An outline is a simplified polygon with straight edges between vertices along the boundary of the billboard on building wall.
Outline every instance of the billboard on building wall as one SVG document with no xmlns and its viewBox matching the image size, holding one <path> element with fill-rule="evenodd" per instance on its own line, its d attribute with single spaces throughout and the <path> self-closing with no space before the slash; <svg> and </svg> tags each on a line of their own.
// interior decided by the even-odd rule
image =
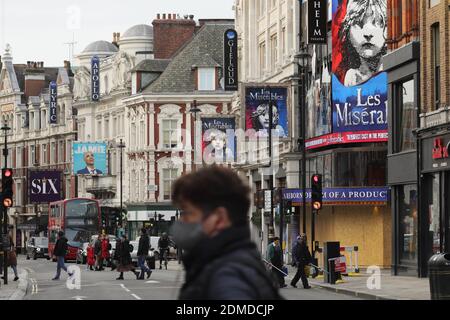
<svg viewBox="0 0 450 320">
<path fill-rule="evenodd" d="M 72 146 L 73 168 L 73 175 L 107 175 L 107 142 L 74 142 Z"/>
<path fill-rule="evenodd" d="M 268 134 L 269 124 L 269 103 L 272 104 L 273 115 L 272 128 L 277 136 L 281 138 L 288 137 L 289 132 L 288 127 L 288 89 L 287 87 L 271 85 L 249 86 L 245 87 L 245 126 L 246 130 L 253 129 L 260 135 L 264 136 Z"/>
<path fill-rule="evenodd" d="M 221 163 L 232 163 L 236 160 L 235 118 L 225 117 L 213 117 L 209 118 L 202 118 L 202 149 L 203 159 L 206 164 Z"/>
<path fill-rule="evenodd" d="M 387 76 L 382 67 L 382 58 L 387 49 L 386 39 L 387 35 L 387 8 L 385 0 L 333 0 L 332 15 L 332 109 L 333 118 L 332 123 L 333 133 L 380 132 L 387 132 Z"/>
<path fill-rule="evenodd" d="M 29 202 L 34 204 L 43 203 L 48 203 L 58 201 L 64 199 L 62 188 L 62 171 L 58 170 L 30 170 L 28 178 L 28 188 Z"/>
<path fill-rule="evenodd" d="M 387 79 L 387 74 L 383 72 L 382 59 L 387 49 L 386 39 L 387 35 L 387 6 L 385 0 L 332 0 L 332 54 L 331 87 L 332 94 L 331 107 L 331 132 L 308 140 L 306 148 L 311 149 L 334 144 L 374 142 L 388 142 Z M 319 113 L 314 119 L 321 119 Z"/>
</svg>

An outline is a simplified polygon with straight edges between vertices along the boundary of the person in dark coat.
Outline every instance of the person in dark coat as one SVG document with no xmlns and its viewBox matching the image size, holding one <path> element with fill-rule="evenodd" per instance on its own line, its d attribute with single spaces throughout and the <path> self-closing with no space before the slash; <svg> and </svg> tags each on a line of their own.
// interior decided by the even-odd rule
<svg viewBox="0 0 450 320">
<path fill-rule="evenodd" d="M 68 272 L 66 267 L 64 263 L 64 260 L 68 249 L 68 245 L 67 243 L 68 241 L 63 231 L 59 231 L 58 234 L 58 238 L 53 252 L 53 256 L 55 256 L 57 260 L 57 271 L 56 276 L 51 280 L 58 280 L 60 279 L 61 269 L 68 273 L 69 277 L 72 277 L 73 274 L 69 273 Z"/>
<path fill-rule="evenodd" d="M 147 234 L 147 230 L 143 227 L 141 230 L 141 235 L 139 241 L 137 256 L 138 256 L 138 265 L 141 270 L 140 277 L 139 275 L 139 280 L 144 280 L 144 271 L 147 275 L 147 279 L 151 277 L 152 272 L 145 264 L 146 259 L 148 255 L 148 253 L 150 249 L 150 240 Z"/>
<path fill-rule="evenodd" d="M 96 259 L 96 266 L 95 271 L 100 271 L 104 270 L 103 266 L 102 249 L 102 244 L 103 236 L 101 235 L 100 234 L 96 240 L 95 239 L 94 246 L 94 252 Z"/>
<path fill-rule="evenodd" d="M 14 279 L 14 281 L 18 281 L 19 280 L 17 268 L 17 260 L 15 244 L 14 245 L 13 239 L 10 235 L 9 238 L 10 249 L 7 253 L 7 266 L 12 268 L 15 276 Z M 3 275 L 0 279 L 4 279 Z"/>
<path fill-rule="evenodd" d="M 182 210 L 181 219 L 173 224 L 171 231 L 174 241 L 184 252 L 182 260 L 186 271 L 186 278 L 179 295 L 179 300 L 276 300 L 281 299 L 278 288 L 274 284 L 262 261 L 256 246 L 251 240 L 247 215 L 250 205 L 249 188 L 234 171 L 223 167 L 212 166 L 206 167 L 182 177 L 176 181 L 173 187 L 172 199 L 177 207 Z"/>
<path fill-rule="evenodd" d="M 286 286 L 283 273 L 279 270 L 282 270 L 283 266 L 283 253 L 280 244 L 279 238 L 277 237 L 276 236 L 271 244 L 269 244 L 267 252 L 268 252 L 268 259 L 269 261 L 272 265 L 272 272 L 273 276 L 277 279 L 280 288 L 285 288 Z"/>
<path fill-rule="evenodd" d="M 307 246 L 306 235 L 302 234 L 297 238 L 297 242 L 293 249 L 293 256 L 292 254 L 294 264 L 297 268 L 297 272 L 291 282 L 291 287 L 297 288 L 296 284 L 297 284 L 300 278 L 305 289 L 310 289 L 309 283 L 305 273 L 305 267 L 309 265 L 312 259 L 311 255 Z"/>
<path fill-rule="evenodd" d="M 122 237 L 119 246 L 118 250 L 119 265 L 117 269 L 118 272 L 120 272 L 120 276 L 115 280 L 124 280 L 123 276 L 124 272 L 128 272 L 130 271 L 134 273 L 137 280 L 139 277 L 139 273 L 136 271 L 134 266 L 132 262 L 130 251 L 130 245 L 126 235 L 122 235 Z"/>
</svg>

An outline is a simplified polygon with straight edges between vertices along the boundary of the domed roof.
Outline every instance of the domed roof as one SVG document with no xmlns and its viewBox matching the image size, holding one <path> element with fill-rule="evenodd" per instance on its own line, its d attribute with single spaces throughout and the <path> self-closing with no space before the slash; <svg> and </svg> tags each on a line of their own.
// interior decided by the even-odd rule
<svg viewBox="0 0 450 320">
<path fill-rule="evenodd" d="M 139 38 L 143 37 L 153 39 L 153 27 L 149 25 L 143 24 L 133 26 L 124 32 L 120 39 L 134 38 L 139 37 Z"/>
<path fill-rule="evenodd" d="M 113 53 L 118 52 L 118 48 L 114 45 L 108 41 L 100 40 L 101 41 L 96 41 L 88 45 L 83 51 L 83 53 Z"/>
</svg>

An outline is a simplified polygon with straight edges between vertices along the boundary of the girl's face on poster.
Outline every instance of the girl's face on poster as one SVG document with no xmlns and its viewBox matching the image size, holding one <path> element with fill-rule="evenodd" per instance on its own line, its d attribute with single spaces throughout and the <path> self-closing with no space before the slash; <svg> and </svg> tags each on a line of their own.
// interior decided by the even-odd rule
<svg viewBox="0 0 450 320">
<path fill-rule="evenodd" d="M 270 117 L 269 112 L 269 106 L 267 105 L 260 105 L 257 110 L 259 115 L 258 117 L 261 127 L 267 130 L 269 128 L 270 120 L 269 122 Z M 278 125 L 278 118 L 279 120 L 278 109 L 274 106 L 272 106 L 273 114 L 273 121 L 272 127 Z"/>
<path fill-rule="evenodd" d="M 211 144 L 215 150 L 221 150 L 225 147 L 226 143 L 226 136 L 219 133 L 220 134 L 216 133 L 211 135 Z"/>
<path fill-rule="evenodd" d="M 360 56 L 363 58 L 369 59 L 379 54 L 383 49 L 385 45 L 385 30 L 384 26 L 381 21 L 377 19 L 366 13 L 366 15 L 361 23 L 357 23 L 351 26 L 349 31 L 350 35 L 350 39 L 351 43 Z"/>
</svg>

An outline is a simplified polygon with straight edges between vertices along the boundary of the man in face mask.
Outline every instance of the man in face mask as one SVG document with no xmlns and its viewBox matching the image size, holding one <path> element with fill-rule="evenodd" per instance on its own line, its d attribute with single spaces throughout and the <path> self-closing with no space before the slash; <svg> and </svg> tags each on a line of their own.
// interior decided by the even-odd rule
<svg viewBox="0 0 450 320">
<path fill-rule="evenodd" d="M 179 296 L 180 300 L 269 300 L 280 299 L 278 290 L 266 270 L 254 243 L 250 239 L 250 235 L 247 215 L 250 207 L 249 189 L 233 170 L 216 166 L 211 166 L 184 176 L 174 183 L 172 198 L 175 205 L 182 210 L 181 221 L 176 222 L 171 231 L 175 245 L 184 250 L 183 261 L 186 271 L 186 279 Z"/>
</svg>

